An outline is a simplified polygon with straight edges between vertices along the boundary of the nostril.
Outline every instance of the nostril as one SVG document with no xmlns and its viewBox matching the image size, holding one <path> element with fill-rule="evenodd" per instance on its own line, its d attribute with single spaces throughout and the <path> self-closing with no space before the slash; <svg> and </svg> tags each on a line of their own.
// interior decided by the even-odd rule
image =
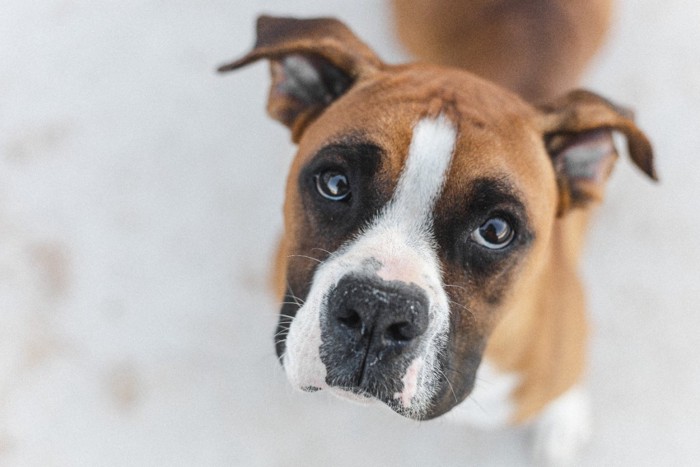
<svg viewBox="0 0 700 467">
<path fill-rule="evenodd" d="M 358 312 L 353 309 L 347 309 L 343 314 L 338 316 L 337 319 L 342 325 L 351 329 L 360 329 L 362 325 L 362 320 Z"/>
<path fill-rule="evenodd" d="M 415 329 L 413 325 L 406 321 L 405 321 L 392 324 L 387 328 L 385 334 L 387 338 L 393 341 L 398 342 L 406 342 L 412 340 L 416 335 Z"/>
</svg>

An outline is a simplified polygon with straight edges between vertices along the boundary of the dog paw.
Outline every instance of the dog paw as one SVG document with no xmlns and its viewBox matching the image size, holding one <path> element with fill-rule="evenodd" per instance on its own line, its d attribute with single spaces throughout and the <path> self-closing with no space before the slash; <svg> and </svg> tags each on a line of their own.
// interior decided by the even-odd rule
<svg viewBox="0 0 700 467">
<path fill-rule="evenodd" d="M 592 432 L 592 424 L 588 394 L 582 388 L 574 387 L 549 404 L 544 410 L 535 423 L 534 444 L 534 459 L 537 466 L 559 467 L 575 465 L 584 446 L 589 442 Z"/>
</svg>

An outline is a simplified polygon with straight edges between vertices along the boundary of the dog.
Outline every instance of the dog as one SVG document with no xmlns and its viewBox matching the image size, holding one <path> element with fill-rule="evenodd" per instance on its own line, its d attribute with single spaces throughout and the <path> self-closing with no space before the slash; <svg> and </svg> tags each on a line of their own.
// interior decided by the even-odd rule
<svg viewBox="0 0 700 467">
<path fill-rule="evenodd" d="M 262 59 L 269 60 L 272 80 L 267 108 L 270 115 L 287 126 L 298 149 L 288 176 L 284 206 L 284 232 L 276 259 L 278 293 L 283 298 L 275 340 L 276 352 L 291 384 L 302 391 L 327 390 L 345 399 L 385 404 L 400 415 L 421 421 L 451 412 L 454 418 L 489 426 L 528 422 L 537 426 L 535 448 L 543 462 L 562 464 L 571 461 L 590 433 L 587 398 L 582 386 L 587 333 L 583 290 L 577 272 L 584 234 L 593 208 L 602 198 L 605 184 L 617 156 L 611 133 L 624 134 L 630 159 L 646 176 L 656 180 L 651 144 L 626 110 L 593 93 L 577 89 L 541 105 L 532 105 L 517 94 L 465 70 L 424 63 L 387 65 L 343 24 L 331 18 L 299 19 L 262 16 L 257 21 L 257 40 L 252 52 L 218 69 L 226 73 Z"/>
</svg>

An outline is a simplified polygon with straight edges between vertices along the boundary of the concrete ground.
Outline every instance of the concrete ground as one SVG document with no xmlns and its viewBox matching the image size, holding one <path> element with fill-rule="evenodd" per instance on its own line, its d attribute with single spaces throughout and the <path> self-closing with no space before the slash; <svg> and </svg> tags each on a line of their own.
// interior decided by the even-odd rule
<svg viewBox="0 0 700 467">
<path fill-rule="evenodd" d="M 529 465 L 530 432 L 521 428 L 492 433 L 474 431 L 440 420 L 422 423 L 407 421 L 385 410 L 367 409 L 322 395 L 292 392 L 275 358 L 272 343 L 276 306 L 266 287 L 266 276 L 281 223 L 280 209 L 285 172 L 294 151 L 285 128 L 266 118 L 267 67 L 261 64 L 223 78 L 213 73 L 214 66 L 245 51 L 252 44 L 254 17 L 260 12 L 298 15 L 334 15 L 345 20 L 389 62 L 403 57 L 390 32 L 385 4 L 374 1 L 236 1 L 82 0 L 3 0 L 0 10 L 0 466 L 246 466 Z M 700 247 L 700 3 L 690 0 L 623 0 L 609 43 L 586 78 L 585 85 L 636 109 L 639 122 L 655 142 L 661 185 L 649 184 L 625 159 L 619 163 L 590 238 L 584 269 L 594 327 L 589 378 L 595 411 L 595 435 L 581 466 L 692 466 L 700 459 Z"/>
</svg>

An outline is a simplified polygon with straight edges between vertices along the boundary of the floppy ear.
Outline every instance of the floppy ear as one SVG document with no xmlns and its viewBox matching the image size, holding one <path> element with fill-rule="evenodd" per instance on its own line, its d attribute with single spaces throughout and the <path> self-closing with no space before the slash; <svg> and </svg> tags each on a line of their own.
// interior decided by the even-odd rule
<svg viewBox="0 0 700 467">
<path fill-rule="evenodd" d="M 540 127 L 544 136 L 545 145 L 552 159 L 557 176 L 560 192 L 559 215 L 563 213 L 571 207 L 582 207 L 593 201 L 600 201 L 603 196 L 605 183 L 612 169 L 617 156 L 612 136 L 613 131 L 620 132 L 626 137 L 629 154 L 634 164 L 653 180 L 657 180 L 653 162 L 653 152 L 650 142 L 641 130 L 634 124 L 632 114 L 629 110 L 619 107 L 603 98 L 588 91 L 578 90 L 573 91 L 549 104 L 541 105 Z"/>
<path fill-rule="evenodd" d="M 269 60 L 272 79 L 267 108 L 270 115 L 290 128 L 292 132 L 292 139 L 296 144 L 307 125 L 360 78 L 380 69 L 383 65 L 380 59 L 341 22 L 330 18 L 302 19 L 262 16 L 257 19 L 257 39 L 253 50 L 243 57 L 219 68 L 220 72 L 231 71 L 263 58 Z"/>
</svg>

